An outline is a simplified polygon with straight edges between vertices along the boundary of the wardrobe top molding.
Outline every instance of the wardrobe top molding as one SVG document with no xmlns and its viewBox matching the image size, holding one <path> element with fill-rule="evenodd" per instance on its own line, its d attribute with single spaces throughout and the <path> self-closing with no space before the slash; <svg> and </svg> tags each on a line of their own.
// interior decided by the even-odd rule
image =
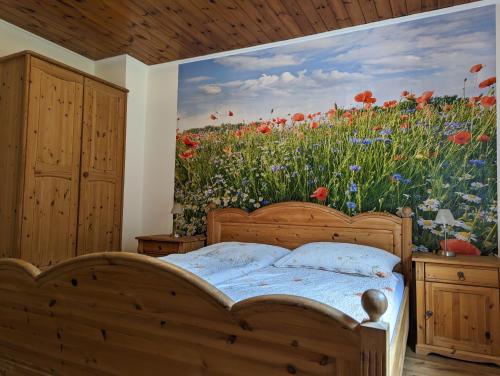
<svg viewBox="0 0 500 376">
<path fill-rule="evenodd" d="M 11 59 L 16 58 L 23 55 L 35 57 L 65 69 L 81 75 L 114 88 L 121 91 L 125 93 L 129 93 L 129 90 L 118 85 L 112 83 L 103 79 L 90 74 L 50 58 L 30 50 L 26 50 L 20 52 L 0 57 L 0 62 Z"/>
</svg>

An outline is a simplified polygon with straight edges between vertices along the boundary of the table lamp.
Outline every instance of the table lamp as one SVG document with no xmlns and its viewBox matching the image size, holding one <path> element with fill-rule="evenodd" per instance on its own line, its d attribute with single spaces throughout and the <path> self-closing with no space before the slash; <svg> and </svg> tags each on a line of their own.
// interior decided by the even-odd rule
<svg viewBox="0 0 500 376">
<path fill-rule="evenodd" d="M 455 222 L 455 220 L 452 213 L 449 209 L 439 209 L 437 214 L 436 216 L 435 223 L 443 225 L 444 231 L 444 249 L 441 254 L 448 257 L 455 256 L 455 253 L 447 249 L 447 238 L 448 226 L 453 226 Z"/>
</svg>

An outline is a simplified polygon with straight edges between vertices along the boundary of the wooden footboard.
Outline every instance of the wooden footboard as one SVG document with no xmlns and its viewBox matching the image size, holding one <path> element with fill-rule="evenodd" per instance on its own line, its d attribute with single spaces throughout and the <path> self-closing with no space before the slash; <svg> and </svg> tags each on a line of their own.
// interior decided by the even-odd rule
<svg viewBox="0 0 500 376">
<path fill-rule="evenodd" d="M 0 260 L 0 375 L 245 375 L 317 375 L 382 376 L 388 374 L 388 334 L 384 324 L 372 322 L 360 325 L 351 318 L 328 306 L 306 299 L 282 295 L 257 297 L 233 305 L 230 299 L 212 286 L 191 273 L 147 256 L 122 253 L 107 253 L 82 256 L 62 263 L 43 272 L 20 260 Z"/>
</svg>

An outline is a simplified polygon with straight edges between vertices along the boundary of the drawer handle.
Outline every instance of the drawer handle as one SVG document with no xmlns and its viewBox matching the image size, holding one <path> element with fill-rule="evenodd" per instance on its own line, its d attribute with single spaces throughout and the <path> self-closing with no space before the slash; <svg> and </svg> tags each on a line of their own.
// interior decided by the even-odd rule
<svg viewBox="0 0 500 376">
<path fill-rule="evenodd" d="M 426 319 L 427 318 L 429 318 L 433 316 L 433 312 L 429 310 L 425 312 Z"/>
<path fill-rule="evenodd" d="M 489 340 L 491 339 L 491 335 L 489 331 L 485 332 L 485 337 L 488 341 Z"/>
<path fill-rule="evenodd" d="M 461 281 L 465 281 L 465 277 L 464 272 L 460 271 L 458 272 L 457 273 L 458 279 Z"/>
</svg>

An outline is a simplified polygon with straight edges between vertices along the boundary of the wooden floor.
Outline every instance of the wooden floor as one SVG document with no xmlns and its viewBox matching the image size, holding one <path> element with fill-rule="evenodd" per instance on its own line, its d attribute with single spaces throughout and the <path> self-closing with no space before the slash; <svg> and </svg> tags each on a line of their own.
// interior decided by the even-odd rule
<svg viewBox="0 0 500 376">
<path fill-rule="evenodd" d="M 403 376 L 473 376 L 495 376 L 500 375 L 500 367 L 493 365 L 486 365 L 456 360 L 436 355 L 422 356 L 415 354 L 412 350 L 408 348 L 406 354 Z"/>
</svg>

